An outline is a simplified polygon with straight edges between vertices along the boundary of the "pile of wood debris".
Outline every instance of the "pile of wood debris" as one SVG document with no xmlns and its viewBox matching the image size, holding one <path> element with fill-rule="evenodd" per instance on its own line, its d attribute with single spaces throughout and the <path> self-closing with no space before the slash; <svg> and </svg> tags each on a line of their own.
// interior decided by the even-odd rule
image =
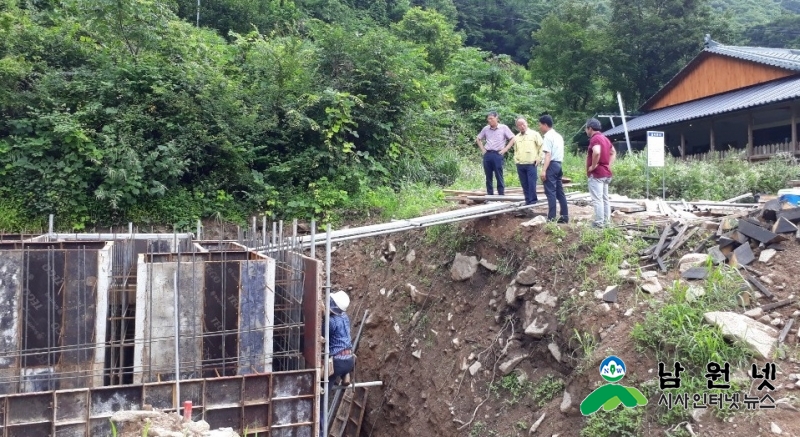
<svg viewBox="0 0 800 437">
<path fill-rule="evenodd" d="M 649 229 L 658 229 L 659 235 L 643 235 L 656 242 L 639 254 L 645 259 L 651 259 L 663 271 L 667 270 L 666 261 L 697 234 L 705 230 L 708 235 L 691 251 L 695 253 L 707 252 L 715 264 L 726 263 L 735 267 L 747 268 L 758 256 L 768 256 L 784 249 L 781 243 L 790 239 L 800 239 L 800 232 L 797 227 L 800 222 L 800 207 L 789 202 L 782 202 L 776 198 L 768 201 L 764 204 L 750 204 L 742 207 L 739 212 L 711 219 L 683 210 L 678 214 L 667 214 L 667 220 L 662 223 L 640 223 L 632 227 L 642 230 Z M 703 279 L 695 276 L 708 274 L 703 267 L 682 273 L 688 279 Z M 723 202 L 718 202 L 716 213 L 737 207 L 726 206 Z M 757 288 L 761 288 L 756 281 L 752 281 Z M 688 213 L 695 217 L 684 217 Z M 705 212 L 713 214 L 714 210 Z"/>
</svg>

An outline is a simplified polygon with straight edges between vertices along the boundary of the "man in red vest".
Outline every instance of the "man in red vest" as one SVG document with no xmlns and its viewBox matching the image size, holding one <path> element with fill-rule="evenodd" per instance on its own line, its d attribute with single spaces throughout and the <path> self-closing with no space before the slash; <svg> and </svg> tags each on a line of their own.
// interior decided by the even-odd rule
<svg viewBox="0 0 800 437">
<path fill-rule="evenodd" d="M 588 186 L 595 212 L 593 226 L 600 228 L 611 223 L 611 212 L 609 198 L 609 184 L 613 176 L 610 168 L 616 157 L 616 152 L 614 146 L 601 132 L 601 123 L 595 117 L 586 121 L 585 131 L 589 139 L 586 164 L 588 179 Z"/>
</svg>

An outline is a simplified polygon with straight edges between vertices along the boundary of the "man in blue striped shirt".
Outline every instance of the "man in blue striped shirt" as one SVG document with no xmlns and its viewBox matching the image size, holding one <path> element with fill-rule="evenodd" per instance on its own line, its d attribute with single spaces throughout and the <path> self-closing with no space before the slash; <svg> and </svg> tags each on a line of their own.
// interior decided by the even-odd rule
<svg viewBox="0 0 800 437">
<path fill-rule="evenodd" d="M 333 360 L 333 374 L 329 377 L 329 382 L 337 382 L 338 378 L 342 378 L 353 370 L 354 366 L 354 356 L 352 352 L 352 345 L 350 324 L 350 320 L 345 312 L 349 306 L 350 300 L 346 292 L 342 291 L 338 291 L 330 295 L 330 302 L 329 337 L 328 341 L 329 353 Z"/>
</svg>

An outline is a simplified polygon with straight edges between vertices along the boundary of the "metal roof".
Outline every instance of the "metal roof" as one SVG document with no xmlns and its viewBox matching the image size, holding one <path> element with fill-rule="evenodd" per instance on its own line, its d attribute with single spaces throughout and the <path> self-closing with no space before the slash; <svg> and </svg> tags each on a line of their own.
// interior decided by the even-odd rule
<svg viewBox="0 0 800 437">
<path fill-rule="evenodd" d="M 646 110 L 680 82 L 702 62 L 710 56 L 723 56 L 783 69 L 789 72 L 800 72 L 800 50 L 778 48 L 735 46 L 724 45 L 712 40 L 707 35 L 703 50 L 673 77 L 657 92 L 641 105 L 640 110 Z"/>
<path fill-rule="evenodd" d="M 775 48 L 735 46 L 729 46 L 710 41 L 704 51 L 758 63 L 772 66 L 794 71 L 800 71 L 800 50 Z"/>
<path fill-rule="evenodd" d="M 629 132 L 640 131 L 659 126 L 726 113 L 776 102 L 794 99 L 800 97 L 800 75 L 786 78 L 741 89 L 660 109 L 632 119 L 626 120 Z M 625 133 L 622 125 L 620 125 L 605 132 L 606 137 Z"/>
</svg>

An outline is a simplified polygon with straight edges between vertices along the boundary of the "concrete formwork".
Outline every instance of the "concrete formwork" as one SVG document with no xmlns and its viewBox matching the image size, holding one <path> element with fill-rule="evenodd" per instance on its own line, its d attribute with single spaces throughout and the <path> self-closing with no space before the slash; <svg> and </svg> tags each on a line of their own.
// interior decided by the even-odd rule
<svg viewBox="0 0 800 437">
<path fill-rule="evenodd" d="M 319 416 L 321 262 L 294 253 L 288 244 L 265 253 L 254 253 L 240 243 L 225 241 L 192 241 L 190 234 L 49 234 L 17 241 L 0 241 L 0 437 L 23 435 L 91 436 L 110 434 L 108 418 L 118 409 L 139 409 L 144 403 L 160 409 L 171 409 L 184 400 L 193 400 L 195 417 L 209 421 L 213 427 L 231 426 L 250 435 L 291 436 L 315 436 Z M 180 397 L 175 382 L 175 322 L 178 318 Z M 39 267 L 44 273 L 33 278 L 30 273 Z"/>
<path fill-rule="evenodd" d="M 16 243 L 0 243 L 0 343 L 0 394 L 94 386 L 98 384 L 97 370 L 102 371 L 105 333 L 105 308 L 101 298 L 107 294 L 108 276 L 110 272 L 110 243 Z"/>
<path fill-rule="evenodd" d="M 242 433 L 246 428 L 248 436 L 309 437 L 314 436 L 314 412 L 320 407 L 315 392 L 315 372 L 310 370 L 250 375 L 218 378 L 185 380 L 180 382 L 181 400 L 192 400 L 192 420 L 206 420 L 212 428 L 231 427 Z M 181 409 L 172 408 L 178 389 L 175 381 L 158 383 L 55 391 L 30 394 L 19 394 L 0 397 L 0 437 L 36 436 L 81 437 L 112 435 L 110 418 L 114 412 L 121 410 L 142 410 L 145 404 L 159 410 L 183 413 Z"/>
<path fill-rule="evenodd" d="M 134 381 L 138 383 L 175 378 L 175 323 L 178 318 L 178 349 L 181 378 L 233 375 L 271 371 L 273 350 L 272 333 L 274 321 L 275 281 L 275 260 L 247 252 L 211 252 L 182 255 L 140 255 L 137 276 L 136 346 L 134 352 Z"/>
</svg>

